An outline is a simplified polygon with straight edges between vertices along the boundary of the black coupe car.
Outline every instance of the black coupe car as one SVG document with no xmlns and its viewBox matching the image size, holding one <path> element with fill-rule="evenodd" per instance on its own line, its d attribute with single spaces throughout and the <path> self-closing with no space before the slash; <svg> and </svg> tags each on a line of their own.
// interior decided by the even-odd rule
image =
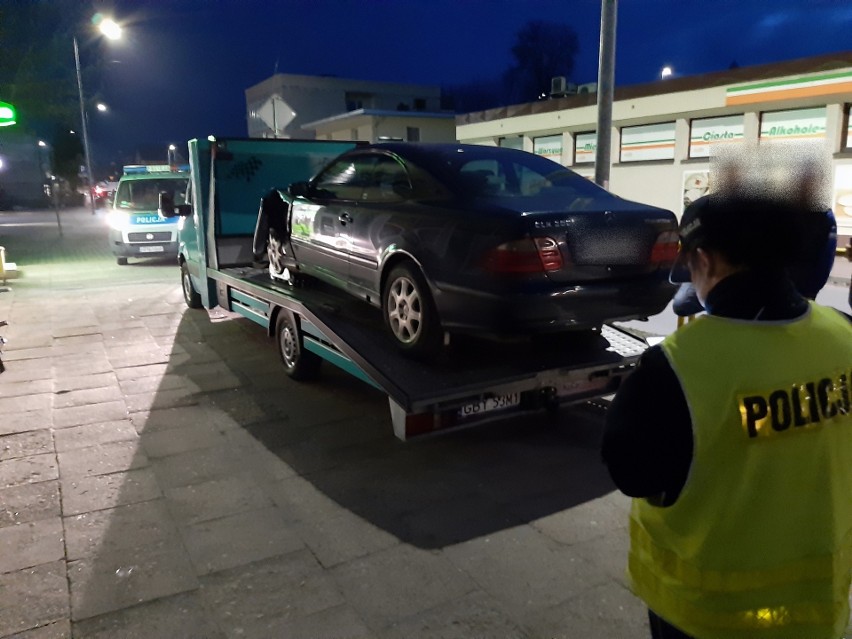
<svg viewBox="0 0 852 639">
<path fill-rule="evenodd" d="M 678 248 L 677 222 L 673 212 L 619 198 L 559 164 L 528 152 L 479 145 L 389 143 L 361 146 L 333 160 L 309 182 L 292 184 L 286 193 L 275 191 L 263 199 L 260 216 L 269 230 L 268 252 L 271 276 L 293 282 L 303 276 L 318 278 L 381 308 L 384 320 L 400 349 L 415 355 L 430 354 L 440 347 L 445 333 L 474 333 L 479 335 L 534 334 L 596 329 L 606 322 L 646 317 L 663 311 L 675 292 L 667 277 Z"/>
</svg>

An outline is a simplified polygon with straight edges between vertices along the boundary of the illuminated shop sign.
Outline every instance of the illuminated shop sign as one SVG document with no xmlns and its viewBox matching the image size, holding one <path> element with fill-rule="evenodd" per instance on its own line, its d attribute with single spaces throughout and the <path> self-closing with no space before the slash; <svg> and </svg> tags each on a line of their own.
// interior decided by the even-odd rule
<svg viewBox="0 0 852 639">
<path fill-rule="evenodd" d="M 538 137 L 534 139 L 533 145 L 535 154 L 540 155 L 557 162 L 561 163 L 562 159 L 562 150 L 563 146 L 561 133 L 556 135 Z"/>
<path fill-rule="evenodd" d="M 596 132 L 590 133 L 583 133 L 575 135 L 575 164 L 588 163 L 595 163 L 597 144 L 597 139 Z"/>
<path fill-rule="evenodd" d="M 621 135 L 621 150 L 620 161 L 625 162 L 656 160 L 667 160 L 674 159 L 675 143 L 675 122 L 630 127 L 623 127 Z"/>
<path fill-rule="evenodd" d="M 766 140 L 799 141 L 804 140 L 825 138 L 826 132 L 826 107 L 762 113 L 761 119 L 760 140 Z"/>
<path fill-rule="evenodd" d="M 718 144 L 741 142 L 744 138 L 744 115 L 738 115 L 713 118 L 697 119 L 692 121 L 690 139 L 689 158 L 709 157 L 711 153 L 711 146 Z"/>
</svg>

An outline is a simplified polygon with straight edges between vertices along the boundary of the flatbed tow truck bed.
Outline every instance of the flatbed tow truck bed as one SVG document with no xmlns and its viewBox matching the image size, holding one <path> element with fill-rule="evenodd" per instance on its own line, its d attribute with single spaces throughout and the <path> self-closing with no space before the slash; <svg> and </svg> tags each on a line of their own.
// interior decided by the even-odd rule
<svg viewBox="0 0 852 639">
<path fill-rule="evenodd" d="M 604 326 L 598 334 L 561 335 L 552 339 L 504 341 L 456 337 L 436 361 L 428 363 L 410 359 L 399 353 L 382 327 L 379 310 L 319 282 L 296 288 L 272 279 L 265 269 L 238 267 L 218 270 L 208 269 L 208 277 L 216 281 L 219 305 L 248 318 L 271 331 L 277 309 L 286 309 L 299 317 L 304 347 L 388 394 L 395 435 L 404 440 L 440 431 L 471 426 L 521 413 L 539 411 L 607 395 L 614 392 L 648 345 L 644 340 L 616 327 Z"/>
<path fill-rule="evenodd" d="M 269 335 L 275 335 L 280 353 L 317 355 L 387 394 L 395 435 L 404 440 L 533 411 L 554 410 L 563 404 L 598 398 L 613 393 L 632 370 L 647 345 L 643 339 L 607 325 L 600 332 L 506 342 L 453 336 L 434 362 L 426 363 L 406 358 L 392 342 L 383 325 L 379 310 L 351 296 L 314 280 L 299 288 L 271 278 L 267 269 L 255 268 L 253 239 L 258 227 L 257 205 L 273 184 L 288 184 L 309 178 L 321 165 L 358 143 L 345 141 L 242 139 L 209 138 L 189 141 L 190 189 L 181 210 L 171 198 L 163 210 L 181 216 L 179 262 L 186 303 L 193 308 L 218 306 L 240 314 L 265 327 Z M 311 377 L 291 360 L 286 367 L 293 378 Z M 319 360 L 308 356 L 312 368 Z"/>
</svg>

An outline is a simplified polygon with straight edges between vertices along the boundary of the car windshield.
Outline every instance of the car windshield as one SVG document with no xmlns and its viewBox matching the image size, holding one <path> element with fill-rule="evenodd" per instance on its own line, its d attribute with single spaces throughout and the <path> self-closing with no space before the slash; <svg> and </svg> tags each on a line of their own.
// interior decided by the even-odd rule
<svg viewBox="0 0 852 639">
<path fill-rule="evenodd" d="M 490 147 L 474 148 L 462 147 L 462 151 L 451 148 L 440 154 L 439 166 L 434 167 L 450 183 L 455 191 L 469 197 L 497 200 L 538 199 L 550 196 L 575 200 L 597 200 L 613 196 L 590 180 L 550 160 L 530 153 Z"/>
<path fill-rule="evenodd" d="M 163 178 L 155 179 L 128 180 L 120 182 L 115 200 L 117 208 L 122 208 L 138 210 L 157 210 L 159 203 L 159 195 L 162 190 L 173 195 L 175 205 L 184 204 L 188 181 L 188 178 Z"/>
</svg>

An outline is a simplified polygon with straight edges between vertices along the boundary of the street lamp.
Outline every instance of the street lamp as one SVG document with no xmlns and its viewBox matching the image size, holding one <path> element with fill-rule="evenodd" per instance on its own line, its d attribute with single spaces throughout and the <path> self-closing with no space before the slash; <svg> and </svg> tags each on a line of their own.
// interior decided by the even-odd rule
<svg viewBox="0 0 852 639">
<path fill-rule="evenodd" d="M 170 144 L 167 151 L 167 163 L 170 167 L 176 164 L 176 158 L 175 154 L 176 150 L 176 146 L 174 144 Z"/>
<path fill-rule="evenodd" d="M 661 79 L 665 79 L 668 77 L 672 76 L 673 72 L 673 69 L 669 66 L 664 66 L 661 71 Z"/>
<path fill-rule="evenodd" d="M 90 148 L 88 136 L 87 122 L 82 85 L 78 43 L 75 35 L 73 38 L 73 44 L 81 118 L 82 131 L 89 192 L 89 198 L 91 207 L 92 215 L 96 215 L 95 205 L 91 190 L 93 186 L 93 177 Z M 108 38 L 114 40 L 119 38 L 121 34 L 121 28 L 113 21 L 109 19 L 99 21 L 98 27 L 102 34 Z"/>
</svg>

